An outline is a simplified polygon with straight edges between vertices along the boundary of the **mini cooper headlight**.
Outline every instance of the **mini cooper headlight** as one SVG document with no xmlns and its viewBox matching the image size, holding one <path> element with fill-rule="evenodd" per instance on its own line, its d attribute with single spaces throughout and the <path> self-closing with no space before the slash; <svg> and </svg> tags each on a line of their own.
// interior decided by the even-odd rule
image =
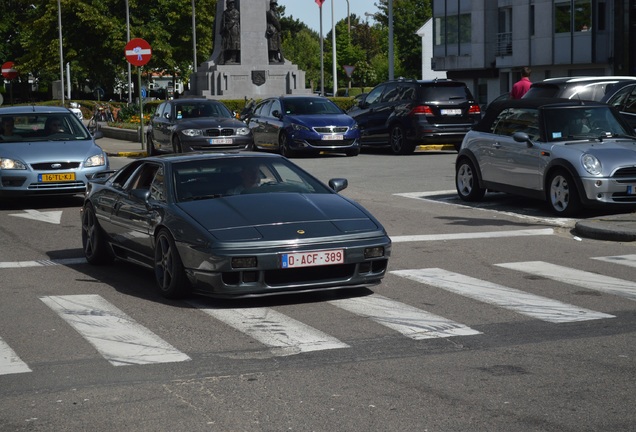
<svg viewBox="0 0 636 432">
<path fill-rule="evenodd" d="M 103 154 L 104 153 L 96 155 L 90 157 L 84 162 L 84 166 L 87 167 L 104 166 L 105 164 L 105 158 Z"/>
<path fill-rule="evenodd" d="M 182 130 L 181 133 L 186 136 L 191 137 L 199 136 L 203 135 L 203 134 L 202 130 L 198 129 L 184 129 L 186 130 Z"/>
<path fill-rule="evenodd" d="M 600 161 L 594 156 L 590 154 L 584 154 L 581 159 L 582 164 L 586 171 L 592 175 L 600 175 L 602 167 Z"/>
<path fill-rule="evenodd" d="M 0 158 L 0 169 L 9 170 L 26 170 L 26 166 L 21 161 L 7 158 Z"/>
</svg>

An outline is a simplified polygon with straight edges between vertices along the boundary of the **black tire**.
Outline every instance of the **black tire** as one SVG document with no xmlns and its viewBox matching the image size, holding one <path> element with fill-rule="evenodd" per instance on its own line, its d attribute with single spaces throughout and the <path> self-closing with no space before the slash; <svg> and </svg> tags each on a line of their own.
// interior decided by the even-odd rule
<svg viewBox="0 0 636 432">
<path fill-rule="evenodd" d="M 398 155 L 403 155 L 412 154 L 415 150 L 416 145 L 408 141 L 405 132 L 404 128 L 400 125 L 396 125 L 391 128 L 390 135 L 390 144 L 393 154 Z"/>
<path fill-rule="evenodd" d="M 174 154 L 175 153 L 183 153 L 182 145 L 178 137 L 176 136 L 175 135 L 172 139 L 172 145 Z"/>
<path fill-rule="evenodd" d="M 351 157 L 358 156 L 360 153 L 360 149 L 358 148 L 356 149 L 354 149 L 346 150 L 345 155 Z"/>
<path fill-rule="evenodd" d="M 95 116 L 93 116 L 89 121 L 87 127 L 90 133 L 93 134 L 99 129 L 99 125 L 98 124 Z"/>
<path fill-rule="evenodd" d="M 148 133 L 146 139 L 147 137 L 147 152 L 148 156 L 154 156 L 158 154 L 158 152 L 155 147 L 150 133 Z"/>
<path fill-rule="evenodd" d="M 190 285 L 188 280 L 174 240 L 171 235 L 166 229 L 162 229 L 157 233 L 155 241 L 155 250 L 154 269 L 157 286 L 162 296 L 173 299 L 182 298 L 190 292 Z"/>
<path fill-rule="evenodd" d="M 84 206 L 82 213 L 82 245 L 85 257 L 88 262 L 95 265 L 108 264 L 114 262 L 114 255 L 106 240 L 106 235 L 100 226 L 93 207 L 89 204 Z"/>
<path fill-rule="evenodd" d="M 459 143 L 455 143 L 454 146 L 455 150 L 458 152 L 460 151 L 462 143 L 461 142 Z"/>
<path fill-rule="evenodd" d="M 286 134 L 283 131 L 279 136 L 279 153 L 287 158 L 291 158 L 295 155 L 294 151 L 290 149 L 288 141 Z"/>
<path fill-rule="evenodd" d="M 582 206 L 576 185 L 571 175 L 566 170 L 560 169 L 550 174 L 547 184 L 546 196 L 548 204 L 553 213 L 559 216 L 566 217 L 572 216 L 576 214 L 580 211 Z"/>
<path fill-rule="evenodd" d="M 473 163 L 469 158 L 463 158 L 457 161 L 455 182 L 458 195 L 463 201 L 472 202 L 480 201 L 484 197 L 486 190 L 480 187 L 478 175 Z"/>
</svg>

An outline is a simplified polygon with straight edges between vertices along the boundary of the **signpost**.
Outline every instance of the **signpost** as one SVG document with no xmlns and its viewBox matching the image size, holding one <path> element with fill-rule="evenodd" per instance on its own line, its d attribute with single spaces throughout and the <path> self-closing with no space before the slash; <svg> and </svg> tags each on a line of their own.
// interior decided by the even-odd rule
<svg viewBox="0 0 636 432">
<path fill-rule="evenodd" d="M 2 76 L 7 79 L 11 80 L 15 79 L 18 75 L 17 71 L 14 67 L 14 62 L 8 61 L 3 64 L 1 68 Z M 12 105 L 13 103 L 13 83 L 10 83 L 10 99 Z M 0 105 L 2 103 L 0 100 Z"/>
<path fill-rule="evenodd" d="M 140 67 L 148 63 L 152 55 L 152 50 L 150 45 L 146 40 L 139 38 L 133 38 L 125 45 L 125 55 L 128 62 L 137 67 L 140 113 L 140 132 L 142 148 L 143 150 L 146 146 L 146 142 L 144 130 L 143 99 L 144 97 L 141 84 L 141 71 Z"/>
<path fill-rule="evenodd" d="M 348 96 L 351 88 L 351 80 L 352 74 L 355 69 L 355 66 L 347 65 L 342 66 L 344 67 L 347 77 L 349 78 L 348 83 L 348 89 L 347 94 Z"/>
</svg>

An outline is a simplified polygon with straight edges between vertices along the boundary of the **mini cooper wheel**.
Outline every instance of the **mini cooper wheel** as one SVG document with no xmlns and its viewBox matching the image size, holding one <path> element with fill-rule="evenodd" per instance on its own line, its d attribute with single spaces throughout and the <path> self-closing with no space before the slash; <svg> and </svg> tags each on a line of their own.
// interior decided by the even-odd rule
<svg viewBox="0 0 636 432">
<path fill-rule="evenodd" d="M 113 263 L 114 256 L 106 240 L 106 235 L 100 226 L 93 208 L 91 205 L 87 205 L 83 208 L 82 215 L 82 244 L 85 257 L 88 262 L 95 265 Z"/>
<path fill-rule="evenodd" d="M 391 128 L 390 137 L 390 144 L 392 152 L 396 155 L 403 155 L 410 154 L 414 152 L 416 146 L 412 143 L 408 141 L 403 127 L 400 125 L 396 125 Z"/>
<path fill-rule="evenodd" d="M 458 195 L 462 200 L 470 202 L 480 201 L 483 197 L 485 193 L 485 189 L 481 188 L 479 184 L 479 180 L 474 165 L 470 159 L 464 158 L 457 162 L 456 171 L 456 187 Z"/>
<path fill-rule="evenodd" d="M 566 217 L 571 216 L 580 211 L 581 205 L 577 188 L 571 175 L 564 170 L 558 170 L 551 174 L 548 181 L 547 200 L 552 212 L 558 215 Z"/>
</svg>

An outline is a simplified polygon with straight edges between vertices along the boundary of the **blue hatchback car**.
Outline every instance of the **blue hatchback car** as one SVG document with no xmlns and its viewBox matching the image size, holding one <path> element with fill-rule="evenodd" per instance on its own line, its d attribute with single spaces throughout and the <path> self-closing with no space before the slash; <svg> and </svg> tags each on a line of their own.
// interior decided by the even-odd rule
<svg viewBox="0 0 636 432">
<path fill-rule="evenodd" d="M 270 150 L 277 151 L 288 158 L 301 153 L 316 154 L 320 152 L 331 152 L 344 153 L 348 156 L 357 156 L 360 152 L 360 133 L 356 121 L 348 115 L 329 99 L 318 96 L 298 96 L 294 95 L 269 98 L 263 100 L 255 108 L 247 121 L 254 138 L 254 150 Z"/>
</svg>

